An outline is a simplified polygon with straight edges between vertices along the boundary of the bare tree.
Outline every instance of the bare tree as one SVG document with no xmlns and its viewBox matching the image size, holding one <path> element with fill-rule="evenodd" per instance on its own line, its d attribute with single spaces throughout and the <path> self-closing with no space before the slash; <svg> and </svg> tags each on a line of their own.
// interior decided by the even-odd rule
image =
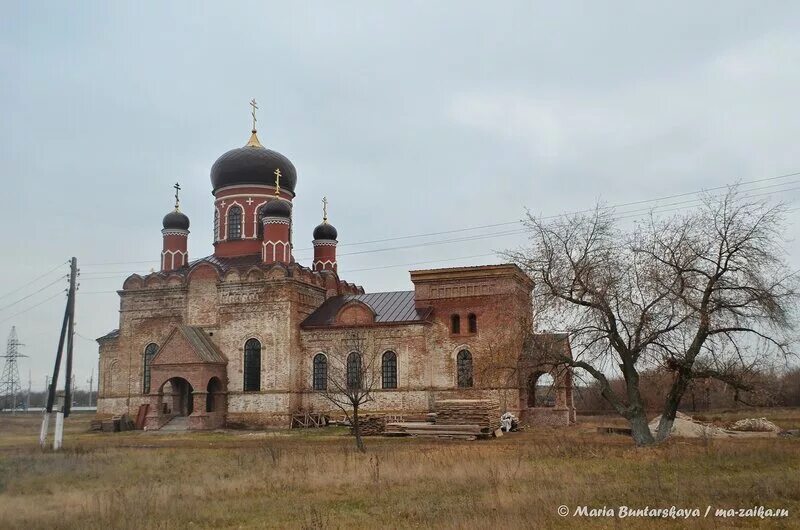
<svg viewBox="0 0 800 530">
<path fill-rule="evenodd" d="M 689 214 L 663 220 L 651 219 L 627 231 L 621 230 L 611 210 L 599 207 L 590 215 L 577 214 L 546 222 L 529 215 L 526 223 L 532 242 L 532 248 L 506 253 L 535 279 L 534 292 L 540 323 L 571 332 L 573 356 L 553 360 L 583 370 L 597 380 L 602 395 L 620 415 L 629 421 L 636 444 L 649 445 L 656 440 L 649 428 L 640 385 L 640 371 L 661 367 L 673 373 L 672 383 L 662 402 L 662 419 L 657 432 L 658 440 L 668 437 L 679 404 L 690 381 L 696 378 L 716 378 L 742 391 L 751 389 L 748 379 L 773 354 L 789 354 L 789 342 L 784 338 L 792 329 L 791 313 L 797 298 L 796 277 L 787 271 L 780 242 L 784 208 L 746 199 L 733 188 L 722 197 L 705 196 L 701 207 Z M 611 387 L 611 375 L 620 375 L 625 383 L 622 390 Z"/>
<path fill-rule="evenodd" d="M 362 406 L 374 400 L 372 391 L 380 385 L 380 358 L 379 351 L 371 338 L 361 331 L 354 330 L 346 332 L 327 354 L 325 388 L 320 394 L 342 411 L 352 426 L 357 448 L 361 453 L 366 451 L 362 438 L 359 413 Z"/>
</svg>

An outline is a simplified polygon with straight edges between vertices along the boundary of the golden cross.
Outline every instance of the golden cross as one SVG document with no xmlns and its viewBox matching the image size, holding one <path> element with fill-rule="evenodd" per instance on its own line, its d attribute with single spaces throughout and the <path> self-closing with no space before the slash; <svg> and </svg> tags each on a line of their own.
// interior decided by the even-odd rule
<svg viewBox="0 0 800 530">
<path fill-rule="evenodd" d="M 174 186 L 175 190 L 175 206 L 176 212 L 179 208 L 179 192 L 181 189 L 180 185 L 177 181 Z"/>
<path fill-rule="evenodd" d="M 275 195 L 279 197 L 280 181 L 281 173 L 279 168 L 277 168 L 274 173 L 276 176 L 276 184 Z"/>
<path fill-rule="evenodd" d="M 254 133 L 256 130 L 256 124 L 257 120 L 256 115 L 256 110 L 260 107 L 258 107 L 255 99 L 251 99 L 250 106 L 252 107 L 251 116 L 252 114 L 253 124 L 252 129 Z"/>
<path fill-rule="evenodd" d="M 328 217 L 327 216 L 327 209 L 328 201 L 326 196 L 324 196 L 322 200 L 323 206 L 323 222 L 327 222 Z"/>
</svg>

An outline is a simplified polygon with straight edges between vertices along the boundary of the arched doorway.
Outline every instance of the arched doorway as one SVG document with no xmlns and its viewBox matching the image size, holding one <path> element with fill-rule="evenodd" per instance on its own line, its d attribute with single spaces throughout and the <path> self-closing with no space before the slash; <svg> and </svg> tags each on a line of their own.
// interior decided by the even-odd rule
<svg viewBox="0 0 800 530">
<path fill-rule="evenodd" d="M 169 408 L 165 412 L 174 416 L 189 416 L 194 411 L 193 394 L 193 389 L 191 385 L 187 380 L 180 377 L 173 377 L 165 382 L 162 387 L 163 401 L 165 408 Z"/>
<path fill-rule="evenodd" d="M 224 396 L 222 388 L 222 383 L 218 377 L 212 377 L 209 381 L 207 386 L 206 405 L 206 412 L 219 412 L 223 410 L 223 404 Z"/>
<path fill-rule="evenodd" d="M 526 393 L 527 395 L 526 404 L 528 408 L 541 407 L 551 407 L 555 406 L 554 378 L 552 374 L 542 371 L 537 371 L 530 374 L 526 383 Z"/>
</svg>

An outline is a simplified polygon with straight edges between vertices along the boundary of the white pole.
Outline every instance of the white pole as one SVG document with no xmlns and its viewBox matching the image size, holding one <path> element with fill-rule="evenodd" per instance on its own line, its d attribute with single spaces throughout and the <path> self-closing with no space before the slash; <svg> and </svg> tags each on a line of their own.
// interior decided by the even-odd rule
<svg viewBox="0 0 800 530">
<path fill-rule="evenodd" d="M 54 442 L 53 449 L 57 451 L 61 448 L 63 436 L 63 426 L 64 416 L 63 412 L 56 412 L 56 424 Z"/>
<path fill-rule="evenodd" d="M 50 413 L 44 411 L 43 418 L 40 433 L 39 441 L 40 447 L 44 448 L 46 443 L 49 425 Z"/>
</svg>

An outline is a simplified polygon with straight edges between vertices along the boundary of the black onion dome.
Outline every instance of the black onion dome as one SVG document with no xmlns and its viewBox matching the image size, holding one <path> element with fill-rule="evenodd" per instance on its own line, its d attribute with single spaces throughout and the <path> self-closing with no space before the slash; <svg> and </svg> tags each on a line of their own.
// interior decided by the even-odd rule
<svg viewBox="0 0 800 530">
<path fill-rule="evenodd" d="M 328 222 L 323 222 L 314 229 L 313 234 L 313 238 L 316 240 L 336 240 L 338 235 L 336 228 Z"/>
<path fill-rule="evenodd" d="M 166 215 L 163 219 L 163 229 L 173 229 L 188 230 L 190 225 L 189 218 L 183 213 L 177 210 L 174 210 Z"/>
<path fill-rule="evenodd" d="M 272 199 L 263 207 L 262 212 L 263 217 L 282 217 L 287 218 L 291 216 L 291 206 L 289 202 L 281 199 Z"/>
<path fill-rule="evenodd" d="M 280 168 L 280 188 L 287 191 L 294 195 L 297 179 L 295 167 L 290 160 L 280 153 L 265 148 L 259 144 L 254 134 L 255 141 L 251 140 L 246 146 L 229 150 L 218 158 L 211 168 L 210 174 L 214 193 L 220 188 L 233 185 L 249 184 L 275 186 L 276 182 L 275 170 Z"/>
</svg>

